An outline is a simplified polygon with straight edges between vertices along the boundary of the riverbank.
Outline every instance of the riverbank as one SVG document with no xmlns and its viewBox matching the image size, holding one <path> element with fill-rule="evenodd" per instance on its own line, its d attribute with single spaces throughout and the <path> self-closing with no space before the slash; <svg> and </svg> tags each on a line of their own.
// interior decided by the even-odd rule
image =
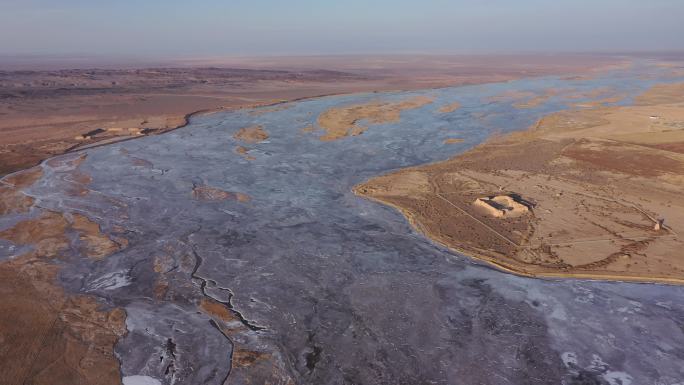
<svg viewBox="0 0 684 385">
<path fill-rule="evenodd" d="M 407 169 L 372 179 L 354 188 L 356 194 L 395 207 L 407 217 L 412 226 L 436 242 L 458 252 L 486 262 L 504 271 L 530 277 L 574 278 L 684 284 L 684 264 L 678 252 L 684 244 L 677 234 L 684 232 L 684 208 L 677 197 L 684 187 L 684 153 L 681 149 L 684 142 L 684 84 L 658 86 L 638 97 L 634 105 L 565 111 L 545 117 L 528 130 L 493 139 L 461 155 L 446 161 Z M 525 214 L 513 215 L 510 207 L 498 203 L 504 198 L 514 199 L 525 205 Z"/>
</svg>

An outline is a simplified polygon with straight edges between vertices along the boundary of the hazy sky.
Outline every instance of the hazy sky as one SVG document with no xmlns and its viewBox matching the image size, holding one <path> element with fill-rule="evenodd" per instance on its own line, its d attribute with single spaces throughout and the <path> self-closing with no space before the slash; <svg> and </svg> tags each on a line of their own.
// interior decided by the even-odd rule
<svg viewBox="0 0 684 385">
<path fill-rule="evenodd" d="M 304 54 L 423 52 L 430 53 L 471 53 L 531 51 L 664 50 L 684 49 L 684 0 L 336 0 L 0 0 L 0 54 L 26 53 L 49 54 L 121 54 L 173 56 L 202 55 Z"/>
</svg>

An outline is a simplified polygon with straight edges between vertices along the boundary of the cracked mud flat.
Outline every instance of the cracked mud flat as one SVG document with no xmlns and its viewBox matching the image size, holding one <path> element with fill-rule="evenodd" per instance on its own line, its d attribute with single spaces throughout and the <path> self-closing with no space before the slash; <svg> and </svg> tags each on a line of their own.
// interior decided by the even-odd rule
<svg viewBox="0 0 684 385">
<path fill-rule="evenodd" d="M 351 190 L 354 185 L 394 169 L 443 160 L 476 145 L 495 133 L 527 128 L 543 115 L 566 108 L 567 100 L 551 96 L 539 105 L 520 110 L 509 101 L 487 102 L 487 98 L 512 90 L 541 92 L 551 87 L 574 87 L 580 91 L 609 86 L 621 94 L 636 95 L 653 84 L 634 73 L 618 72 L 587 80 L 538 79 L 418 92 L 331 97 L 297 103 L 285 110 L 256 114 L 245 111 L 199 117 L 188 127 L 171 133 L 88 150 L 77 171 L 91 178 L 76 178 L 45 161 L 41 178 L 23 191 L 34 199 L 34 208 L 24 213 L 10 213 L 0 218 L 0 230 L 11 228 L 38 207 L 55 212 L 81 214 L 98 223 L 103 234 L 127 239 L 126 247 L 100 260 L 66 258 L 60 262 L 59 283 L 67 293 L 96 297 L 104 308 L 124 308 L 126 333 L 114 346 L 124 384 L 521 384 L 680 384 L 684 376 L 684 288 L 675 286 L 524 278 L 502 273 L 437 246 L 413 231 L 396 210 L 356 197 Z M 315 125 L 318 115 L 332 107 L 363 104 L 380 98 L 386 102 L 399 102 L 418 95 L 435 99 L 431 104 L 402 112 L 400 122 L 373 124 L 361 135 L 324 143 L 319 132 L 301 133 L 301 127 Z M 267 140 L 249 146 L 250 161 L 234 151 L 236 131 L 249 126 L 261 126 L 270 134 Z M 0 260 L 17 260 L 26 247 L 0 241 Z M 458 102 L 462 107 L 450 113 L 440 113 L 439 108 Z M 460 137 L 464 142 L 444 145 L 444 139 Z M 198 185 L 210 199 L 196 199 Z"/>
</svg>

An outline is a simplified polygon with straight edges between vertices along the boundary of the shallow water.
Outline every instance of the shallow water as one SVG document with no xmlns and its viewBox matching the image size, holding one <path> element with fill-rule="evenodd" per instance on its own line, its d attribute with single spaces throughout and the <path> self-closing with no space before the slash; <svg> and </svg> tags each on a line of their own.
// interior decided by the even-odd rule
<svg viewBox="0 0 684 385">
<path fill-rule="evenodd" d="M 553 88 L 588 90 L 604 87 L 633 96 L 657 82 L 663 74 L 645 64 L 628 71 L 608 73 L 591 80 L 565 80 L 553 77 L 427 91 L 336 96 L 291 103 L 285 110 L 254 116 L 249 110 L 196 117 L 189 126 L 167 134 L 91 149 L 81 169 L 93 177 L 92 194 L 76 198 L 63 195 L 65 181 L 50 171 L 32 190 L 42 207 L 86 213 L 109 232 L 115 225 L 127 228 L 130 247 L 100 263 L 74 263 L 64 268 L 61 279 L 69 290 L 98 295 L 109 304 L 127 308 L 129 334 L 116 346 L 124 376 L 149 376 L 165 383 L 219 383 L 227 377 L 232 344 L 268 350 L 297 383 L 324 384 L 677 384 L 684 380 L 684 288 L 675 286 L 523 278 L 496 271 L 473 260 L 444 250 L 413 231 L 395 210 L 354 196 L 350 188 L 368 178 L 404 167 L 447 159 L 484 141 L 492 134 L 524 129 L 543 116 L 586 99 L 568 100 L 556 95 L 535 108 L 517 109 L 512 100 L 491 101 L 487 98 L 509 91 L 537 91 Z M 401 123 L 373 125 L 362 135 L 331 142 L 320 142 L 318 133 L 300 132 L 329 107 L 377 100 L 402 100 L 417 94 L 436 98 L 434 103 L 402 113 Z M 207 281 L 207 294 L 232 304 L 253 329 L 227 340 L 191 304 L 200 279 Z M 160 255 L 171 255 L 178 273 L 170 282 L 179 295 L 172 300 L 152 300 L 153 260 Z M 234 132 L 257 123 L 271 135 L 266 142 L 248 146 L 256 159 L 250 162 L 234 152 Z M 251 202 L 199 202 L 191 198 L 192 185 L 206 185 L 251 196 Z M 166 373 L 159 357 L 169 337 L 177 344 L 176 375 Z M 439 107 L 458 101 L 463 106 L 452 113 L 438 114 Z M 202 259 L 192 280 L 188 259 L 194 254 Z M 153 167 L 132 167 L 131 156 L 151 161 Z M 463 138 L 464 143 L 444 145 L 446 138 Z M 0 254 L 10 248 L 0 244 Z"/>
</svg>

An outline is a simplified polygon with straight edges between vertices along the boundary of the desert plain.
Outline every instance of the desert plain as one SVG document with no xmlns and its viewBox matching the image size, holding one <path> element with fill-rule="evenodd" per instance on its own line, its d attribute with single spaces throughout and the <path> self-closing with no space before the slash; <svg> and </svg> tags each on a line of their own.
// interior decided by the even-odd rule
<svg viewBox="0 0 684 385">
<path fill-rule="evenodd" d="M 580 73 L 587 74 L 625 65 L 628 60 L 620 56 L 579 55 L 441 56 L 316 56 L 306 57 L 169 59 L 165 61 L 135 61 L 69 58 L 1 58 L 0 71 L 0 175 L 32 166 L 48 157 L 99 143 L 105 143 L 165 132 L 185 125 L 190 116 L 203 113 L 276 104 L 300 99 L 334 94 L 427 88 L 510 80 L 523 77 L 549 74 Z"/>
<path fill-rule="evenodd" d="M 418 229 L 441 244 L 486 260 L 505 270 L 532 276 L 572 277 L 684 283 L 684 260 L 681 256 L 682 241 L 678 235 L 684 227 L 684 209 L 677 198 L 684 189 L 684 83 L 657 86 L 636 97 L 634 105 L 568 110 L 545 116 L 528 130 L 496 138 L 448 161 L 412 168 L 376 178 L 355 188 L 359 195 L 382 201 L 400 209 Z"/>
</svg>

